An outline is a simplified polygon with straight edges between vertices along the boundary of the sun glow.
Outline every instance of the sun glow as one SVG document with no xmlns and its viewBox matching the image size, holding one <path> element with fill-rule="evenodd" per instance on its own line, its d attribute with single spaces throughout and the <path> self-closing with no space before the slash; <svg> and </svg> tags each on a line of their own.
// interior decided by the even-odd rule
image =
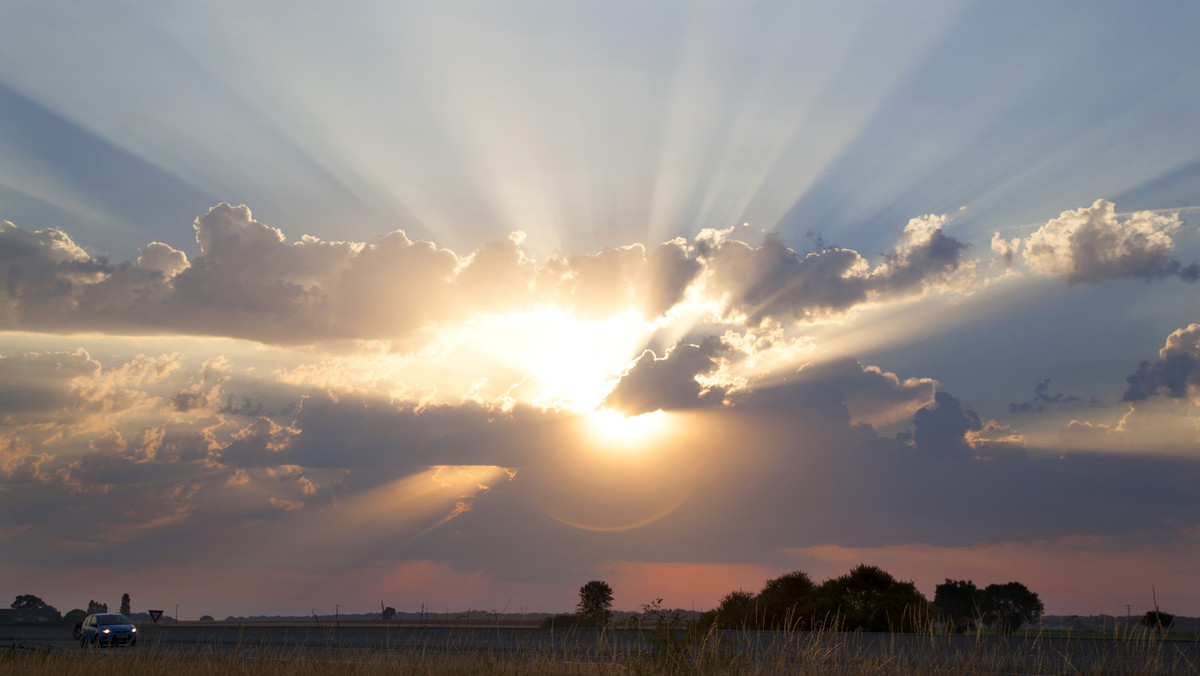
<svg viewBox="0 0 1200 676">
<path fill-rule="evenodd" d="M 635 312 L 617 314 L 602 320 L 581 319 L 557 309 L 478 318 L 458 335 L 446 338 L 457 343 L 438 359 L 460 363 L 481 359 L 487 362 L 476 366 L 509 384 L 508 395 L 519 401 L 543 407 L 586 413 L 597 410 L 629 362 L 638 357 L 655 327 Z"/>
<path fill-rule="evenodd" d="M 587 416 L 588 427 L 592 437 L 608 446 L 615 446 L 624 449 L 642 449 L 661 439 L 668 429 L 668 415 L 661 410 L 634 416 L 626 416 L 618 412 L 607 409 L 598 409 Z"/>
</svg>

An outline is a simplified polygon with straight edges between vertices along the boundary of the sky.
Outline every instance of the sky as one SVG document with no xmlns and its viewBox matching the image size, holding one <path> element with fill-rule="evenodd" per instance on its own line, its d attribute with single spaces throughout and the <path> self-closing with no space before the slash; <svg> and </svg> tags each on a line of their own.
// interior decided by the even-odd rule
<svg viewBox="0 0 1200 676">
<path fill-rule="evenodd" d="M 163 607 L 183 618 L 401 610 L 570 611 L 586 580 L 608 580 L 620 610 L 662 599 L 664 606 L 701 609 L 795 569 L 828 580 L 863 562 L 880 566 L 928 595 L 946 578 L 1028 585 L 1052 614 L 1200 613 L 1200 124 L 1200 5 L 1190 2 L 534 2 L 192 3 L 7 1 L 0 17 L 0 597 L 35 594 L 63 611 L 130 593 L 134 611 Z"/>
</svg>

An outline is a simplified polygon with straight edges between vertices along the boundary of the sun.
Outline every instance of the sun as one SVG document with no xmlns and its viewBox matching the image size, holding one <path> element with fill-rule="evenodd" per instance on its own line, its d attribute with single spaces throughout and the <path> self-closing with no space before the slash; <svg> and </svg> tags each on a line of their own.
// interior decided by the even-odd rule
<svg viewBox="0 0 1200 676">
<path fill-rule="evenodd" d="M 607 447 L 625 450 L 639 450 L 652 446 L 661 441 L 668 429 L 668 414 L 660 410 L 633 416 L 628 416 L 613 410 L 602 408 L 587 414 L 587 425 L 591 437 Z"/>
<path fill-rule="evenodd" d="M 541 407 L 587 414 L 598 409 L 629 363 L 639 356 L 656 326 L 635 312 L 618 313 L 604 319 L 583 319 L 556 308 L 539 311 L 477 318 L 469 336 L 462 344 L 462 354 L 469 353 L 479 371 L 486 373 L 502 371 L 511 387 L 511 395 L 519 401 Z"/>
</svg>

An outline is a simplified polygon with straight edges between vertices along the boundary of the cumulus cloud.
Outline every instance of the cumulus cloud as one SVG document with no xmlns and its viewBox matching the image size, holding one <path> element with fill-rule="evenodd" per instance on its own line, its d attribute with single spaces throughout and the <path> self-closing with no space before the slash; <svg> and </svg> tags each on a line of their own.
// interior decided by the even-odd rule
<svg viewBox="0 0 1200 676">
<path fill-rule="evenodd" d="M 872 365 L 864 366 L 854 359 L 839 357 L 802 366 L 793 376 L 772 384 L 769 388 L 779 391 L 769 396 L 784 396 L 789 389 L 800 388 L 814 391 L 844 407 L 849 416 L 848 423 L 877 425 L 894 423 L 911 418 L 917 411 L 933 401 L 937 382 L 928 378 L 910 378 L 902 380 L 895 374 Z M 744 400 L 753 400 L 756 395 L 738 395 L 739 404 Z"/>
<path fill-rule="evenodd" d="M 1144 361 L 1139 364 L 1138 370 L 1127 378 L 1129 385 L 1123 396 L 1124 401 L 1139 401 L 1162 394 L 1175 399 L 1187 398 L 1192 388 L 1200 387 L 1200 324 L 1193 323 L 1168 335 L 1165 346 L 1159 351 L 1159 359 L 1152 363 Z"/>
<path fill-rule="evenodd" d="M 1138 278 L 1150 281 L 1175 276 L 1192 283 L 1200 277 L 1200 266 L 1194 263 L 1186 266 L 1171 256 L 1174 245 L 1173 235 L 1183 223 L 1177 214 L 1160 214 L 1149 211 L 1137 212 L 1123 219 L 1117 217 L 1113 203 L 1100 198 L 1092 206 L 1064 212 L 1027 237 L 1021 247 L 1023 259 L 1034 271 L 1045 275 L 1063 278 L 1069 283 L 1097 283 L 1112 279 Z M 993 248 L 1009 262 L 1014 256 L 1018 240 L 1004 241 L 997 233 L 993 238 Z"/>
<path fill-rule="evenodd" d="M 1004 239 L 997 231 L 991 241 L 991 250 L 999 255 L 1006 266 L 1014 266 L 1017 262 L 1017 256 L 1020 249 L 1021 238 Z"/>
<path fill-rule="evenodd" d="M 778 236 L 769 234 L 758 248 L 727 237 L 729 231 L 706 230 L 697 237 L 696 249 L 707 270 L 707 290 L 713 297 L 724 298 L 727 313 L 745 317 L 748 324 L 756 327 L 769 319 L 784 322 L 812 319 L 843 312 L 860 303 L 918 293 L 970 266 L 963 256 L 967 245 L 943 233 L 947 217 L 931 215 L 910 220 L 900 245 L 885 256 L 885 261 L 874 268 L 857 252 L 849 249 L 829 248 L 801 255 L 786 246 Z"/>
<path fill-rule="evenodd" d="M 719 405 L 725 397 L 725 387 L 702 385 L 697 379 L 718 369 L 720 356 L 727 350 L 719 337 L 709 336 L 698 344 L 678 344 L 660 358 L 651 351 L 644 352 L 634 364 L 627 369 L 605 400 L 605 406 L 632 415 L 662 410 L 674 410 Z"/>
<path fill-rule="evenodd" d="M 966 455 L 969 447 L 968 433 L 983 430 L 983 423 L 977 413 L 969 408 L 964 410 L 959 400 L 946 392 L 936 392 L 933 403 L 918 410 L 913 418 L 914 429 L 910 437 L 904 437 L 916 448 L 921 451 L 946 456 Z"/>
<path fill-rule="evenodd" d="M 525 254 L 521 233 L 462 254 L 393 231 L 370 242 L 328 242 L 306 235 L 290 242 L 281 229 L 256 220 L 248 207 L 221 203 L 193 223 L 200 254 L 193 259 L 162 241 L 145 245 L 134 262 L 115 263 L 88 254 L 65 233 L 52 229 L 29 233 L 6 221 L 0 229 L 0 314 L 12 327 L 55 332 L 96 331 L 124 334 L 169 333 L 225 336 L 285 344 L 356 339 L 404 340 L 431 326 L 461 321 L 479 312 L 493 314 L 556 306 L 581 318 L 599 319 L 633 310 L 648 320 L 663 318 L 695 292 L 697 299 L 723 305 L 725 322 L 746 318 L 755 327 L 766 321 L 794 322 L 841 313 L 861 303 L 916 294 L 971 270 L 965 244 L 942 232 L 948 217 L 931 215 L 910 220 L 899 244 L 876 266 L 853 250 L 829 248 L 801 256 L 771 235 L 758 247 L 730 238 L 730 231 L 704 231 L 691 243 L 681 237 L 652 247 L 637 243 L 590 253 L 559 253 L 539 262 Z"/>
</svg>

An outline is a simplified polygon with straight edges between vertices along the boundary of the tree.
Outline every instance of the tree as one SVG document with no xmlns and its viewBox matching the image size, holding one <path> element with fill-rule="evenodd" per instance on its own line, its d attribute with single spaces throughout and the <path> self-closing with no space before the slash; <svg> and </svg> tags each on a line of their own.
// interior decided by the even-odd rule
<svg viewBox="0 0 1200 676">
<path fill-rule="evenodd" d="M 808 575 L 802 571 L 795 571 L 780 577 L 768 580 L 764 585 L 757 598 L 758 611 L 761 615 L 763 628 L 771 629 L 804 629 L 816 594 L 816 586 Z"/>
<path fill-rule="evenodd" d="M 939 617 L 954 634 L 975 628 L 976 622 L 982 615 L 980 604 L 980 592 L 971 580 L 952 580 L 947 578 L 945 582 L 936 586 L 933 606 Z"/>
<path fill-rule="evenodd" d="M 876 632 L 924 630 L 928 614 L 928 602 L 920 593 L 912 582 L 900 582 L 878 566 L 859 565 L 847 574 L 827 581 L 818 588 L 813 609 L 813 616 L 828 627 L 838 627 L 848 631 L 859 630 Z"/>
<path fill-rule="evenodd" d="M 11 609 L 35 611 L 48 607 L 48 604 L 38 597 L 33 595 L 18 595 L 11 605 Z"/>
<path fill-rule="evenodd" d="M 755 616 L 755 597 L 751 594 L 742 590 L 737 590 L 728 594 L 720 601 L 717 611 L 716 621 L 721 627 L 743 629 L 758 625 Z"/>
<path fill-rule="evenodd" d="M 1017 630 L 1025 623 L 1035 623 L 1040 620 L 1044 607 L 1037 594 L 1031 591 L 1019 582 L 1010 582 L 1005 584 L 992 584 L 985 588 L 980 595 L 983 621 L 985 625 L 993 628 L 1000 633 L 1008 634 Z"/>
<path fill-rule="evenodd" d="M 76 608 L 70 611 L 63 618 L 65 624 L 73 625 L 81 623 L 83 619 L 86 619 L 87 614 L 84 610 Z"/>
<path fill-rule="evenodd" d="M 597 626 L 602 626 L 608 623 L 613 599 L 613 591 L 609 584 L 600 580 L 592 580 L 583 585 L 579 590 L 580 599 L 577 607 L 578 613 L 590 622 Z"/>
<path fill-rule="evenodd" d="M 128 593 L 124 593 L 122 597 L 120 608 L 120 613 L 128 616 L 131 614 L 130 601 L 130 597 Z"/>
<path fill-rule="evenodd" d="M 27 622 L 56 622 L 62 619 L 59 611 L 35 595 L 17 595 L 10 607 L 16 611 L 18 621 Z"/>
<path fill-rule="evenodd" d="M 199 621 L 207 622 L 211 622 L 215 620 L 214 619 L 213 616 L 209 615 L 202 615 L 199 619 Z"/>
<path fill-rule="evenodd" d="M 390 621 L 394 618 L 396 614 L 396 610 L 392 607 L 385 607 L 382 613 L 382 620 L 386 621 Z"/>
<path fill-rule="evenodd" d="M 93 600 L 89 600 L 87 611 L 88 614 L 106 613 L 109 611 L 106 603 L 99 603 Z"/>
<path fill-rule="evenodd" d="M 1174 625 L 1175 617 L 1171 614 L 1155 610 L 1147 612 L 1141 619 L 1141 623 L 1147 628 L 1153 630 L 1160 630 L 1164 631 L 1168 630 Z"/>
</svg>

